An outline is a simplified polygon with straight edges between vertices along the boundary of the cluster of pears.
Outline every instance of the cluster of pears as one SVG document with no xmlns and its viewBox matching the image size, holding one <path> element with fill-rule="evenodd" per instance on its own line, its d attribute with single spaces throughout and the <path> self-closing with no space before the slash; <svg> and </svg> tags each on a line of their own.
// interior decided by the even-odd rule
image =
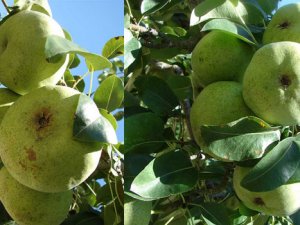
<svg viewBox="0 0 300 225">
<path fill-rule="evenodd" d="M 65 37 L 63 29 L 51 16 L 39 11 L 25 9 L 8 17 L 0 27 L 0 81 L 6 88 L 0 89 L 0 154 L 3 166 L 0 170 L 0 200 L 13 219 L 20 225 L 59 225 L 67 216 L 73 199 L 72 189 L 87 179 L 96 168 L 100 158 L 102 144 L 97 142 L 84 142 L 73 139 L 73 126 L 75 113 L 81 93 L 69 87 L 56 85 L 63 75 L 69 63 L 68 54 L 53 64 L 47 61 L 44 53 L 46 38 L 50 35 Z M 96 120 L 100 115 L 97 107 L 94 103 L 85 105 L 86 113 L 92 121 Z"/>
<path fill-rule="evenodd" d="M 204 88 L 201 92 L 196 94 L 191 110 L 190 117 L 194 138 L 203 151 L 209 153 L 208 148 L 201 136 L 200 125 L 222 125 L 244 117 L 254 115 L 272 124 L 285 126 L 296 125 L 300 124 L 300 38 L 299 34 L 300 26 L 300 3 L 286 5 L 277 10 L 267 27 L 263 35 L 263 45 L 257 51 L 248 44 L 225 32 L 215 30 L 210 32 L 201 39 L 192 52 L 192 66 L 193 70 L 192 79 L 194 88 Z M 300 208 L 300 199 L 294 196 L 299 196 L 300 190 L 300 183 L 286 184 L 267 192 L 252 192 L 241 186 L 240 182 L 250 169 L 246 167 L 235 167 L 233 181 L 236 194 L 244 203 L 247 207 L 269 215 L 280 216 L 290 215 Z"/>
</svg>

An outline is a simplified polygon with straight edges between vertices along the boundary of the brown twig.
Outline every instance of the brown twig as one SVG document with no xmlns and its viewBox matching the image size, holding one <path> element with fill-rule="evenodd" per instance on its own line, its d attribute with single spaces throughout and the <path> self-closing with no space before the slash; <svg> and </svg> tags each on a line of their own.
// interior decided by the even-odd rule
<svg viewBox="0 0 300 225">
<path fill-rule="evenodd" d="M 1 0 L 3 5 L 4 5 L 5 8 L 8 13 L 10 13 L 10 10 L 5 0 Z"/>
</svg>

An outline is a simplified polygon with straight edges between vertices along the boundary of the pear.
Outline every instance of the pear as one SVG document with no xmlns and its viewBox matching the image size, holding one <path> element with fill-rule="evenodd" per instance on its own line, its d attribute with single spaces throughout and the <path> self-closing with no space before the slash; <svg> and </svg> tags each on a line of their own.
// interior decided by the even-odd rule
<svg viewBox="0 0 300 225">
<path fill-rule="evenodd" d="M 14 179 L 9 173 L 5 167 L 2 167 L 0 171 L 0 199 L 4 206 L 7 211 L 10 215 L 15 221 L 19 225 L 59 225 L 67 217 L 72 200 L 72 191 L 68 191 L 59 193 L 45 193 L 36 191 L 29 188 L 21 184 Z"/>
<path fill-rule="evenodd" d="M 273 16 L 265 31 L 263 35 L 263 44 L 266 44 L 276 42 L 285 41 L 300 42 L 300 38 L 299 34 L 300 28 L 300 3 L 292 3 L 279 8 Z"/>
<path fill-rule="evenodd" d="M 95 170 L 100 159 L 102 143 L 77 141 L 73 137 L 73 128 L 74 118 L 79 98 L 81 93 L 69 87 L 57 86 L 45 86 L 20 97 L 7 111 L 2 121 L 0 129 L 0 155 L 3 162 L 7 169 L 15 179 L 24 185 L 36 190 L 44 192 L 58 192 L 68 190 L 78 185 L 88 178 L 91 173 Z M 100 116 L 98 108 L 95 104 L 87 104 L 85 111 L 88 115 L 91 122 L 96 120 Z"/>
<path fill-rule="evenodd" d="M 200 40 L 194 49 L 192 53 L 191 59 L 191 63 L 193 71 L 193 76 L 197 76 L 197 79 L 202 86 L 205 86 L 213 82 L 220 81 L 242 81 L 242 77 L 246 68 L 249 63 L 254 52 L 251 46 L 247 44 L 239 39 L 225 32 L 215 30 L 210 32 Z"/>
<path fill-rule="evenodd" d="M 300 44 L 292 42 L 276 42 L 264 46 L 257 51 L 253 57 L 245 73 L 243 83 L 243 96 L 246 103 L 251 110 L 258 116 L 269 123 L 279 125 L 295 125 L 300 123 L 300 51 Z"/>
<path fill-rule="evenodd" d="M 152 202 L 150 201 L 143 201 L 131 198 L 132 197 L 127 196 L 125 197 L 124 212 L 124 225 L 148 225 L 150 221 L 151 216 Z"/>
<path fill-rule="evenodd" d="M 6 88 L 0 88 L 0 121 L 1 123 L 2 119 L 4 116 L 9 107 L 21 96 L 13 92 Z"/>
<path fill-rule="evenodd" d="M 252 192 L 242 187 L 240 183 L 245 176 L 247 175 L 251 168 L 247 167 L 238 167 L 238 166 L 234 169 L 233 178 L 233 186 L 235 191 L 237 195 L 244 204 L 244 205 L 253 210 L 264 213 L 268 215 L 277 216 L 287 216 L 292 214 L 297 211 L 300 207 L 300 183 L 296 183 L 283 185 L 273 190 L 265 192 Z"/>
<path fill-rule="evenodd" d="M 200 125 L 220 125 L 225 124 L 246 116 L 253 115 L 253 112 L 248 108 L 244 102 L 242 95 L 242 86 L 240 83 L 232 81 L 220 81 L 211 84 L 204 88 L 197 97 L 194 102 L 191 108 L 190 117 L 190 121 L 192 128 L 194 138 L 198 145 L 204 150 L 206 150 L 206 146 L 201 136 Z"/>
<path fill-rule="evenodd" d="M 23 95 L 36 88 L 48 85 L 55 85 L 63 75 L 66 69 L 68 62 L 68 56 L 63 57 L 54 63 L 48 62 L 45 55 L 45 48 L 46 38 L 51 35 L 55 35 L 64 37 L 64 33 L 59 24 L 50 17 L 40 12 L 25 10 L 13 15 L 4 22 L 0 27 L 0 82 L 13 91 L 19 94 Z"/>
</svg>

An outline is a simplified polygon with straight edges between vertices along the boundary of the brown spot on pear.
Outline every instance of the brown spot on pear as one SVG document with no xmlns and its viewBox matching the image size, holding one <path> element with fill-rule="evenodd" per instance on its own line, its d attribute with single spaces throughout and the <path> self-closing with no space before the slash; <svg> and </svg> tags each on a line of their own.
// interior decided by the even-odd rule
<svg viewBox="0 0 300 225">
<path fill-rule="evenodd" d="M 79 98 L 81 93 L 71 88 L 60 86 L 45 86 L 34 90 L 18 99 L 9 109 L 0 126 L 0 155 L 7 169 L 15 179 L 24 185 L 36 190 L 46 192 L 58 192 L 68 190 L 78 185 L 88 178 L 96 168 L 100 158 L 102 144 L 94 142 L 86 142 L 78 141 L 73 138 L 73 132 L 74 114 L 76 110 Z M 89 104 L 87 109 L 92 122 L 101 116 L 98 109 L 95 104 Z"/>
<path fill-rule="evenodd" d="M 244 177 L 248 174 L 251 168 L 247 167 L 241 167 L 237 166 L 234 170 L 233 177 L 233 186 L 236 193 L 239 198 L 244 204 L 247 207 L 253 210 L 264 213 L 267 215 L 278 216 L 287 216 L 292 214 L 297 211 L 300 207 L 300 183 L 296 183 L 283 185 L 273 190 L 264 192 L 252 192 L 241 186 L 241 182 Z"/>
</svg>

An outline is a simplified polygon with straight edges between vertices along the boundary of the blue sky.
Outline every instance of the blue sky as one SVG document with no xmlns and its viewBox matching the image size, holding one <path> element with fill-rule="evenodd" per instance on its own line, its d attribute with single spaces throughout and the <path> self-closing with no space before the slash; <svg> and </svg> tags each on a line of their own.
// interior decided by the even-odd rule
<svg viewBox="0 0 300 225">
<path fill-rule="evenodd" d="M 65 29 L 72 35 L 73 41 L 89 51 L 100 54 L 104 45 L 110 38 L 123 35 L 124 27 L 123 19 L 124 17 L 124 5 L 122 0 L 49 0 L 49 3 L 52 10 L 53 18 Z M 117 124 L 119 124 L 117 132 L 119 141 L 124 141 L 124 122 L 122 121 Z M 79 67 L 71 72 L 75 75 L 83 75 L 87 70 L 84 63 Z M 0 12 L 3 17 L 6 13 L 1 3 L 0 4 Z M 99 73 L 95 71 L 94 76 L 94 84 L 97 84 L 97 77 Z M 5 1 L 11 6 L 14 1 L 10 0 Z M 86 82 L 86 86 L 90 83 Z"/>
<path fill-rule="evenodd" d="M 287 4 L 294 3 L 299 3 L 299 1 L 295 0 L 283 0 L 279 2 L 279 7 L 280 7 Z"/>
</svg>

